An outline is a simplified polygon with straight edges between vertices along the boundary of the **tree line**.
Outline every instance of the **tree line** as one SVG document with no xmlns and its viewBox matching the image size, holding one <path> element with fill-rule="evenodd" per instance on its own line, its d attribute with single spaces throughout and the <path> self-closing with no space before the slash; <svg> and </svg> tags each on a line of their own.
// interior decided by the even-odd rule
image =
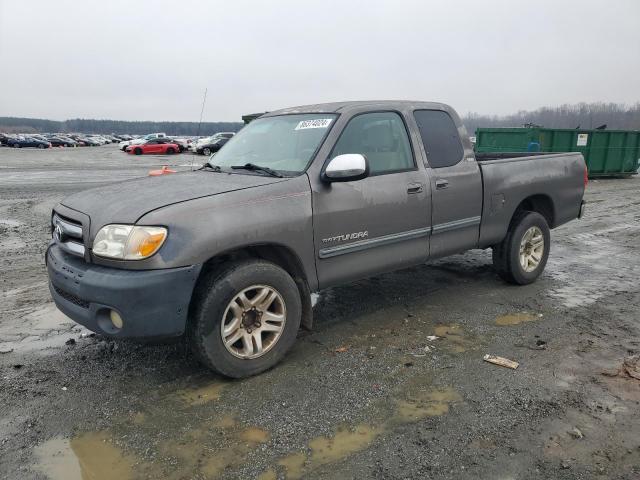
<svg viewBox="0 0 640 480">
<path fill-rule="evenodd" d="M 462 119 L 470 135 L 479 127 L 520 127 L 533 124 L 549 128 L 574 128 L 590 129 L 605 125 L 607 129 L 640 130 L 640 102 L 630 106 L 622 104 L 597 102 L 592 103 L 567 104 L 554 107 L 544 107 L 531 111 L 520 111 L 510 115 L 501 116 L 467 113 Z M 165 122 L 76 119 L 61 121 L 13 117 L 0 117 L 0 132 L 13 133 L 75 132 L 102 134 L 144 134 L 154 132 L 164 132 L 170 135 L 208 135 L 223 131 L 238 131 L 244 124 L 239 122 L 204 122 L 200 125 L 196 122 Z"/>
<path fill-rule="evenodd" d="M 597 102 L 591 103 L 567 104 L 555 107 L 545 107 L 531 111 L 521 111 L 507 116 L 493 116 L 470 113 L 464 116 L 462 120 L 471 136 L 477 127 L 522 127 L 526 125 L 535 125 L 547 128 L 592 129 L 605 125 L 607 129 L 640 130 L 640 102 L 630 106 L 622 104 Z"/>
<path fill-rule="evenodd" d="M 240 122 L 199 122 L 167 122 L 103 120 L 85 119 L 73 119 L 62 121 L 14 117 L 0 117 L 0 132 L 9 133 L 56 133 L 60 132 L 98 134 L 145 134 L 155 132 L 162 132 L 172 135 L 181 136 L 210 135 L 218 132 L 229 131 L 238 131 L 244 124 Z"/>
</svg>

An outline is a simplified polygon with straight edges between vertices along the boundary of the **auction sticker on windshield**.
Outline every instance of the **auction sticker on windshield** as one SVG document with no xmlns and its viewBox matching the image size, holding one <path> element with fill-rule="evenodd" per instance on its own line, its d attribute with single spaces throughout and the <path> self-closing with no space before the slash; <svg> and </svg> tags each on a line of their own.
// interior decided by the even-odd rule
<svg viewBox="0 0 640 480">
<path fill-rule="evenodd" d="M 330 124 L 332 120 L 331 118 L 326 118 L 328 119 L 324 119 L 304 120 L 299 122 L 295 128 L 295 130 L 298 130 L 314 128 L 327 128 Z"/>
</svg>

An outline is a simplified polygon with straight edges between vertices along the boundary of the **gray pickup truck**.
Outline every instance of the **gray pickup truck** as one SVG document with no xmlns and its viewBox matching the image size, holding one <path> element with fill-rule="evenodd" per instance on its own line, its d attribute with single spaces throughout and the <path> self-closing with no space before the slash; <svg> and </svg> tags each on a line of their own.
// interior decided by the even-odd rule
<svg viewBox="0 0 640 480">
<path fill-rule="evenodd" d="M 254 375 L 276 364 L 293 345 L 300 327 L 312 328 L 311 292 L 468 250 L 492 248 L 495 271 L 508 282 L 528 285 L 544 270 L 550 247 L 550 230 L 582 215 L 586 165 L 579 152 L 508 158 L 503 154 L 476 158 L 462 123 L 453 109 L 441 103 L 383 101 L 314 104 L 271 112 L 247 125 L 201 168 L 195 171 L 128 181 L 75 194 L 58 203 L 52 214 L 53 237 L 46 254 L 51 294 L 60 311 L 93 331 L 115 338 L 151 338 L 186 337 L 198 358 L 208 367 L 233 378 Z"/>
</svg>

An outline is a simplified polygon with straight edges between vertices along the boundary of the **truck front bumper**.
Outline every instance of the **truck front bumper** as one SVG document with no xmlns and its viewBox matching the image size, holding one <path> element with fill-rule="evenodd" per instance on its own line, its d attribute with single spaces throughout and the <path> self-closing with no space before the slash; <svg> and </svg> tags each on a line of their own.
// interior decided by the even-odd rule
<svg viewBox="0 0 640 480">
<path fill-rule="evenodd" d="M 127 270 L 105 267 L 88 263 L 82 259 L 64 252 L 53 243 L 48 249 L 46 255 L 50 292 L 57 307 L 73 320 L 95 332 L 116 338 L 164 338 L 180 336 L 184 333 L 192 293 L 202 265 L 160 270 Z M 114 310 L 122 321 L 113 323 Z"/>
</svg>

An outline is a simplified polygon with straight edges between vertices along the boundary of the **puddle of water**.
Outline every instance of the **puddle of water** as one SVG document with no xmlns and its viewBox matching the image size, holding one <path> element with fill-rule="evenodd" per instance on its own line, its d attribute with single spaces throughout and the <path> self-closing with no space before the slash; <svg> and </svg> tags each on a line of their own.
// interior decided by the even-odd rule
<svg viewBox="0 0 640 480">
<path fill-rule="evenodd" d="M 214 426 L 218 428 L 227 429 L 233 428 L 237 423 L 236 417 L 229 415 L 223 417 L 219 420 L 215 422 Z"/>
<path fill-rule="evenodd" d="M 189 389 L 178 392 L 178 395 L 183 401 L 192 406 L 202 405 L 212 401 L 218 400 L 223 389 L 225 388 L 226 384 L 222 383 L 212 383 L 212 384 L 193 389 Z"/>
<path fill-rule="evenodd" d="M 183 434 L 178 438 L 165 441 L 160 446 L 160 454 L 165 457 L 173 457 L 178 460 L 172 464 L 170 478 L 180 479 L 185 478 L 222 478 L 226 469 L 238 467 L 246 461 L 247 456 L 257 445 L 268 442 L 270 438 L 269 432 L 256 427 L 250 427 L 239 429 L 236 419 L 231 416 L 226 416 L 212 423 L 203 423 Z M 164 472 L 161 476 L 154 465 L 146 474 L 150 478 L 168 477 Z"/>
<path fill-rule="evenodd" d="M 35 451 L 38 461 L 36 468 L 53 480 L 106 480 L 116 478 L 120 480 L 133 479 L 133 466 L 137 460 L 134 456 L 125 454 L 109 440 L 105 432 L 96 432 L 83 434 L 70 440 L 59 438 L 52 439 L 38 446 Z"/>
<path fill-rule="evenodd" d="M 239 437 L 242 440 L 250 444 L 254 444 L 265 443 L 270 439 L 270 435 L 267 431 L 260 429 L 256 427 L 250 427 L 240 432 Z"/>
<path fill-rule="evenodd" d="M 0 225 L 5 225 L 11 227 L 18 227 L 22 225 L 23 225 L 23 223 L 17 220 L 5 218 L 4 219 L 0 218 Z"/>
<path fill-rule="evenodd" d="M 524 312 L 520 312 L 518 313 L 514 313 L 498 316 L 495 321 L 496 325 L 501 326 L 510 326 L 532 321 L 539 320 L 542 316 L 541 314 L 537 315 Z"/>
<path fill-rule="evenodd" d="M 133 414 L 131 419 L 133 424 L 136 425 L 141 425 L 145 422 L 146 418 L 146 417 L 145 413 L 141 412 L 136 412 L 138 413 Z"/>
<path fill-rule="evenodd" d="M 433 334 L 444 339 L 449 349 L 455 353 L 460 353 L 477 348 L 476 343 L 467 337 L 463 328 L 459 325 L 439 325 L 435 327 Z"/>
<path fill-rule="evenodd" d="M 277 462 L 280 466 L 284 467 L 287 474 L 287 480 L 296 480 L 302 478 L 303 473 L 306 460 L 307 460 L 307 455 L 303 452 L 298 452 L 284 457 Z"/>
<path fill-rule="evenodd" d="M 359 424 L 352 430 L 343 427 L 337 430 L 333 437 L 318 437 L 309 441 L 309 448 L 311 449 L 310 462 L 313 465 L 322 465 L 340 460 L 368 447 L 382 431 L 382 428 L 377 428 L 363 424 Z"/>
<path fill-rule="evenodd" d="M 406 399 L 400 400 L 397 403 L 396 419 L 402 422 L 414 422 L 427 417 L 440 416 L 448 413 L 450 404 L 462 401 L 462 397 L 453 389 L 449 387 L 442 388 L 418 392 Z"/>
<path fill-rule="evenodd" d="M 276 472 L 272 469 L 268 469 L 257 477 L 257 480 L 277 480 L 277 476 Z"/>
<path fill-rule="evenodd" d="M 384 431 L 384 426 L 374 427 L 364 424 L 360 424 L 351 429 L 345 426 L 338 428 L 332 437 L 319 436 L 309 441 L 308 445 L 310 452 L 309 456 L 304 452 L 293 453 L 280 459 L 277 464 L 285 469 L 287 480 L 297 480 L 303 478 L 309 472 L 323 465 L 337 462 L 369 447 L 374 440 Z"/>
<path fill-rule="evenodd" d="M 202 467 L 202 472 L 208 478 L 217 478 L 221 477 L 225 469 L 243 464 L 247 456 L 256 445 L 267 442 L 270 437 L 269 433 L 256 427 L 250 427 L 243 430 L 238 433 L 236 442 L 229 447 L 215 453 L 207 458 Z M 200 448 L 200 458 L 207 455 L 205 451 Z M 196 446 L 195 450 L 199 450 Z"/>
</svg>

